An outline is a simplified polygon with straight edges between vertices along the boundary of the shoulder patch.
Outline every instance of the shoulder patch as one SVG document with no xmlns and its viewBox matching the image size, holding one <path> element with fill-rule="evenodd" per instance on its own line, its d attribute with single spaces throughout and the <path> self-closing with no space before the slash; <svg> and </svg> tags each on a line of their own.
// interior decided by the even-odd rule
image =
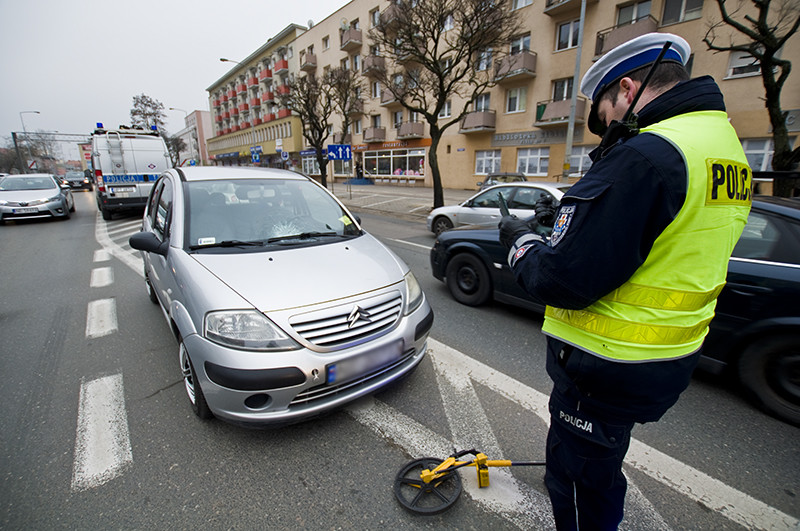
<svg viewBox="0 0 800 531">
<path fill-rule="evenodd" d="M 551 247 L 555 247 L 564 236 L 569 226 L 576 209 L 576 205 L 567 205 L 560 208 L 550 239 L 550 243 Z"/>
</svg>

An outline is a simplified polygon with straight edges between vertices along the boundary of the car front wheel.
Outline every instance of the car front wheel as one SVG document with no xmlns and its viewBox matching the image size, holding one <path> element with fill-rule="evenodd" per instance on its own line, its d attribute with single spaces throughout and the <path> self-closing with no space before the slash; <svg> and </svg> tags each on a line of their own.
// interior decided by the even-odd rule
<svg viewBox="0 0 800 531">
<path fill-rule="evenodd" d="M 491 280 L 488 270 L 479 258 L 471 254 L 462 253 L 453 257 L 447 266 L 445 275 L 448 288 L 454 298 L 459 302 L 466 305 L 477 306 L 484 304 L 490 299 L 492 291 Z"/>
<path fill-rule="evenodd" d="M 443 232 L 449 230 L 453 228 L 453 224 L 449 218 L 443 216 L 439 216 L 434 220 L 433 225 L 434 232 L 437 236 Z"/>
<path fill-rule="evenodd" d="M 213 418 L 213 414 L 208 406 L 187 351 L 184 342 L 180 338 L 179 351 L 179 359 L 186 391 L 193 411 L 200 418 L 205 420 Z"/>
<path fill-rule="evenodd" d="M 765 410 L 793 424 L 800 424 L 800 335 L 788 334 L 768 338 L 751 344 L 742 354 L 739 361 L 739 376 L 741 381 Z"/>
</svg>

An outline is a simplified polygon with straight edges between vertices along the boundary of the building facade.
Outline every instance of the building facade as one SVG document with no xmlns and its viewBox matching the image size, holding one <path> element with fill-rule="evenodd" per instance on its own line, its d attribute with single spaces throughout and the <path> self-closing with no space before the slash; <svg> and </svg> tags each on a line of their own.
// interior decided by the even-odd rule
<svg viewBox="0 0 800 531">
<path fill-rule="evenodd" d="M 720 20 L 717 4 L 710 0 L 644 0 L 640 1 L 588 0 L 581 29 L 581 0 L 510 0 L 523 28 L 511 44 L 507 58 L 479 62 L 477 67 L 489 69 L 497 84 L 473 102 L 454 97 L 442 114 L 443 120 L 466 107 L 470 111 L 458 125 L 445 130 L 437 153 L 444 188 L 471 189 L 490 172 L 521 172 L 535 181 L 563 179 L 567 165 L 570 179 L 576 179 L 590 167 L 589 153 L 600 141 L 586 126 L 590 103 L 581 95 L 577 98 L 570 154 L 566 154 L 572 91 L 577 60 L 581 76 L 599 56 L 631 38 L 653 31 L 677 33 L 693 46 L 689 67 L 692 76 L 711 75 L 722 88 L 732 123 L 739 134 L 753 170 L 771 170 L 771 128 L 763 100 L 764 89 L 758 65 L 742 54 L 709 52 L 702 40 L 711 21 Z M 285 77 L 320 74 L 329 68 L 340 67 L 356 70 L 363 78 L 362 107 L 348 131 L 341 131 L 341 117 L 331 117 L 329 144 L 352 144 L 355 162 L 360 162 L 366 176 L 380 182 L 433 185 L 427 167 L 430 145 L 428 126 L 401 106 L 370 75 L 371 68 L 387 59 L 370 43 L 369 30 L 395 7 L 387 0 L 354 0 L 310 28 L 291 25 L 208 89 L 216 135 L 209 143 L 209 150 L 218 163 L 251 163 L 249 146 L 262 151 L 261 165 L 276 166 L 276 154 L 289 149 L 294 167 L 312 175 L 320 173 L 293 117 L 273 118 L 275 104 L 264 105 L 277 85 L 260 82 L 262 70 L 271 68 L 273 77 L 279 60 Z M 800 74 L 793 73 L 783 88 L 781 107 L 790 114 L 787 120 L 794 142 L 800 129 Z M 353 164 L 338 161 L 328 166 L 328 175 L 340 180 L 353 176 Z M 781 53 L 787 59 L 800 59 L 800 37 L 794 36 Z M 261 99 L 260 110 L 253 111 L 253 100 Z M 578 59 L 578 42 L 582 28 L 582 45 Z M 280 137 L 283 147 L 274 143 Z"/>
<path fill-rule="evenodd" d="M 211 161 L 209 157 L 207 145 L 207 138 L 213 135 L 213 129 L 211 123 L 211 115 L 209 111 L 203 110 L 196 110 L 187 114 L 185 118 L 184 128 L 176 133 L 176 136 L 182 139 L 186 146 L 186 150 L 180 153 L 180 165 L 210 165 Z"/>
</svg>

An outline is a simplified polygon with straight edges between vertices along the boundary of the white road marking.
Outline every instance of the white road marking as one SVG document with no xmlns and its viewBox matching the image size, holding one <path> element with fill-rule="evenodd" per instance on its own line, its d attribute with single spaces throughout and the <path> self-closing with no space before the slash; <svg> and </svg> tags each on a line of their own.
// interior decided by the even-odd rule
<svg viewBox="0 0 800 531">
<path fill-rule="evenodd" d="M 141 276 L 144 277 L 143 264 L 141 257 L 138 251 L 127 251 L 120 246 L 109 237 L 106 224 L 102 219 L 101 213 L 99 211 L 96 216 L 95 233 L 96 241 L 108 252 L 123 262 Z"/>
<path fill-rule="evenodd" d="M 109 261 L 111 256 L 105 249 L 94 250 L 93 261 L 96 262 L 102 262 Z"/>
<path fill-rule="evenodd" d="M 118 329 L 117 322 L 115 300 L 113 297 L 108 299 L 101 299 L 89 302 L 87 310 L 86 328 L 85 332 L 86 338 L 95 338 L 105 336 L 114 332 Z"/>
<path fill-rule="evenodd" d="M 91 271 L 90 282 L 90 287 L 104 287 L 112 284 L 114 280 L 113 271 L 112 267 L 104 267 L 100 268 L 96 268 Z"/>
<path fill-rule="evenodd" d="M 132 454 L 126 412 L 124 404 L 124 391 L 121 373 L 82 383 L 80 393 L 73 473 L 71 487 L 73 491 L 81 491 L 101 485 L 120 475 L 132 461 Z"/>
<path fill-rule="evenodd" d="M 428 246 L 411 242 L 410 242 L 403 240 L 389 238 L 389 241 L 392 241 L 403 244 L 420 248 L 429 251 L 431 248 L 431 246 Z"/>
</svg>

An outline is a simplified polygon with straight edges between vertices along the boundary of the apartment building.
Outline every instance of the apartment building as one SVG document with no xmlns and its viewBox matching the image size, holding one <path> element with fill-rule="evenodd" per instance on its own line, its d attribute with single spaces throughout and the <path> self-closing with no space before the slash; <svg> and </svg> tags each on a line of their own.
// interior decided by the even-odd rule
<svg viewBox="0 0 800 531">
<path fill-rule="evenodd" d="M 184 128 L 176 133 L 175 135 L 183 140 L 186 146 L 186 150 L 181 153 L 180 166 L 193 164 L 202 165 L 208 165 L 210 162 L 207 147 L 207 137 L 213 134 L 210 115 L 210 111 L 200 110 L 195 110 L 185 116 L 184 123 Z"/>
<path fill-rule="evenodd" d="M 498 84 L 472 102 L 454 98 L 442 114 L 443 119 L 458 113 L 466 106 L 470 111 L 458 125 L 446 130 L 437 152 L 444 188 L 471 189 L 489 173 L 520 171 L 535 180 L 559 180 L 568 161 L 570 179 L 577 179 L 591 164 L 587 154 L 600 142 L 585 126 L 590 104 L 582 95 L 577 98 L 571 152 L 566 154 L 572 88 L 577 60 L 581 76 L 599 56 L 629 39 L 654 30 L 682 35 L 694 50 L 688 66 L 693 77 L 709 74 L 718 82 L 726 98 L 729 114 L 754 170 L 771 170 L 771 128 L 763 101 L 764 90 L 758 65 L 739 53 L 710 53 L 702 40 L 711 21 L 720 19 L 716 2 L 709 0 L 645 0 L 639 1 L 587 0 L 583 25 L 583 45 L 577 53 L 581 23 L 581 0 L 510 0 L 523 28 L 510 45 L 509 56 L 497 61 L 488 57 L 477 66 L 489 70 Z M 426 168 L 431 144 L 427 125 L 405 109 L 369 75 L 372 68 L 386 60 L 370 42 L 368 30 L 395 7 L 387 0 L 354 0 L 310 28 L 291 25 L 244 61 L 245 69 L 234 69 L 208 89 L 217 133 L 208 147 L 218 162 L 249 163 L 250 147 L 262 149 L 261 165 L 275 165 L 277 152 L 289 149 L 294 164 L 310 175 L 319 174 L 311 149 L 305 145 L 294 117 L 265 121 L 265 92 L 276 86 L 259 82 L 259 72 L 276 67 L 276 61 L 288 61 L 284 76 L 316 75 L 333 66 L 354 69 L 363 76 L 363 105 L 348 131 L 341 131 L 341 117 L 332 116 L 330 143 L 351 143 L 355 159 L 362 164 L 366 175 L 380 182 L 433 185 Z M 800 128 L 800 74 L 793 73 L 784 87 L 781 107 L 790 113 L 787 121 L 795 141 Z M 352 177 L 352 164 L 339 161 L 328 166 L 328 175 L 341 180 Z M 781 53 L 785 58 L 800 59 L 800 37 L 795 36 Z M 283 149 L 275 143 L 278 139 L 262 132 L 283 123 Z M 250 98 L 250 111 L 241 107 L 243 93 Z M 263 100 L 260 109 L 253 109 L 252 98 Z M 252 86 L 247 71 L 257 77 Z"/>
</svg>

